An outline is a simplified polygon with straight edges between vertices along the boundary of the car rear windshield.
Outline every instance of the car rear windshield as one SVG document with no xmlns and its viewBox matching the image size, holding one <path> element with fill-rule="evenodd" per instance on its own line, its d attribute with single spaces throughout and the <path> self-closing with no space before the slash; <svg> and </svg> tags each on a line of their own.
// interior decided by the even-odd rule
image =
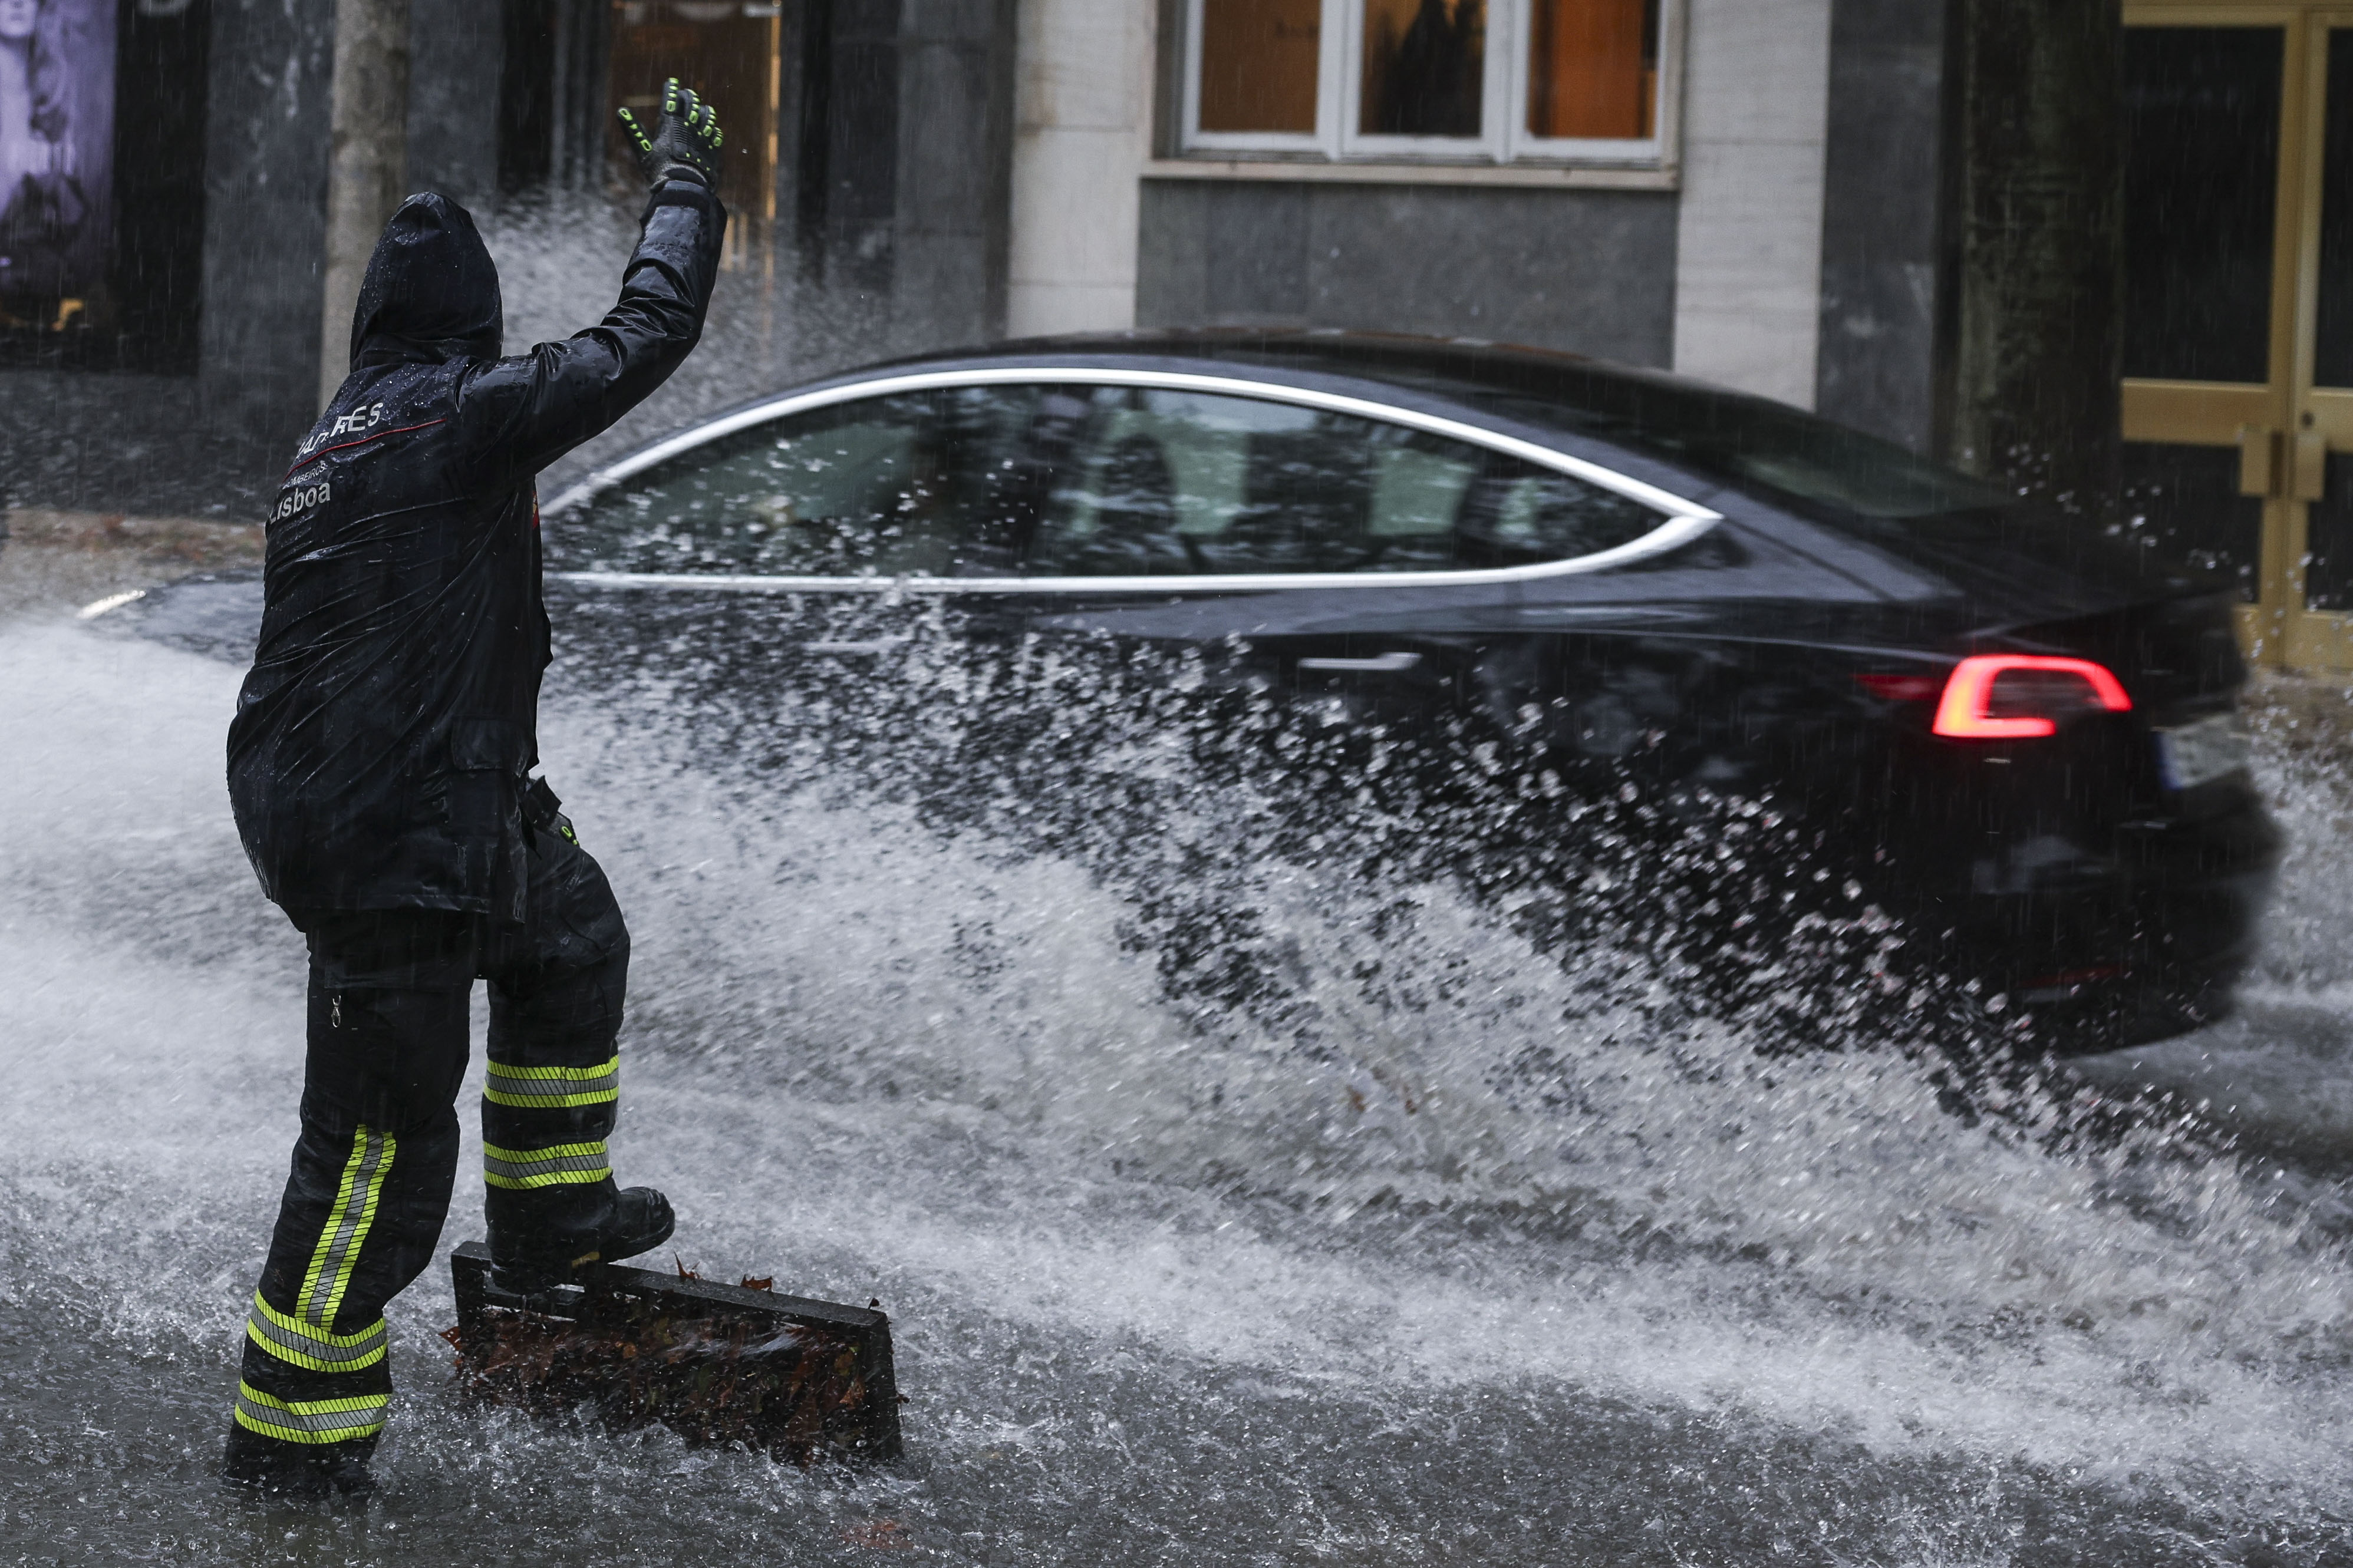
<svg viewBox="0 0 2353 1568">
<path fill-rule="evenodd" d="M 1735 489 L 1775 499 L 1793 499 L 1849 516 L 1890 521 L 1936 518 L 2009 506 L 2016 499 L 2000 487 L 1926 461 L 1900 447 L 1767 400 L 1619 376 L 1583 376 L 1565 399 L 1484 390 L 1473 395 L 1484 406 L 1527 423 L 1566 430 L 1708 473 Z"/>
</svg>

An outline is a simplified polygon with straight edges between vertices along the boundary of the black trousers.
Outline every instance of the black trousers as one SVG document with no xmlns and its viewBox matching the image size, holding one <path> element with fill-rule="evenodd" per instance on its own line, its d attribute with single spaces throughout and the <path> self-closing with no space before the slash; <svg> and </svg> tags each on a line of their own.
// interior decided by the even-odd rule
<svg viewBox="0 0 2353 1568">
<path fill-rule="evenodd" d="M 430 1262 L 451 1197 L 459 1142 L 454 1101 L 469 1061 L 469 996 L 478 976 L 490 982 L 491 1016 L 482 1115 L 488 1210 L 493 1230 L 568 1219 L 610 1205 L 614 1185 L 605 1143 L 617 1115 L 617 1050 L 628 958 L 628 935 L 606 878 L 562 817 L 533 836 L 523 923 L 433 910 L 288 911 L 308 940 L 311 956 L 307 1064 L 299 1137 L 275 1231 L 248 1321 L 233 1447 L 314 1461 L 368 1452 L 383 1428 L 391 1391 L 384 1307 Z"/>
</svg>

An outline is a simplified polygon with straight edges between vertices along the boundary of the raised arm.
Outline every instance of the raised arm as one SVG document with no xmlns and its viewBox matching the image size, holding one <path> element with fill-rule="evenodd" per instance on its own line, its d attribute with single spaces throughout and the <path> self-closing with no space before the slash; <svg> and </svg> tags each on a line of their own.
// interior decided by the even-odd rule
<svg viewBox="0 0 2353 1568">
<path fill-rule="evenodd" d="M 673 79 L 667 85 L 660 120 L 650 135 L 627 110 L 620 111 L 651 185 L 638 244 L 627 265 L 619 299 L 598 324 L 561 342 L 538 344 L 526 354 L 485 363 L 460 387 L 459 418 L 462 435 L 492 481 L 527 477 L 608 427 L 665 382 L 699 340 L 718 268 L 727 214 L 714 194 L 722 135 L 710 108 Z"/>
</svg>

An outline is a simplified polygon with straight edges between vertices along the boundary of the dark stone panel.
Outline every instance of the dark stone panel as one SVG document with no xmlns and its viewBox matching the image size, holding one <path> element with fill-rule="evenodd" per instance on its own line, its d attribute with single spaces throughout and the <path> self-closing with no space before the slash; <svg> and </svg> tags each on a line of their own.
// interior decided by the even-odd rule
<svg viewBox="0 0 2353 1568">
<path fill-rule="evenodd" d="M 898 10 L 894 0 L 804 0 L 798 10 L 803 49 L 794 227 L 803 291 L 792 316 L 797 362 L 829 368 L 885 352 L 895 259 L 893 220 L 898 203 L 900 74 Z"/>
<path fill-rule="evenodd" d="M 899 27 L 902 37 L 911 43 L 985 41 L 997 22 L 998 0 L 902 0 L 899 7 Z"/>
<path fill-rule="evenodd" d="M 602 178 L 609 136 L 604 91 L 610 72 L 610 0 L 550 0 L 549 21 L 555 38 L 551 86 L 554 110 L 550 163 L 553 179 L 570 189 L 593 189 Z"/>
<path fill-rule="evenodd" d="M 986 316 L 992 271 L 980 249 L 965 236 L 935 234 L 901 235 L 896 250 L 887 353 L 902 353 L 985 343 L 1002 334 Z"/>
<path fill-rule="evenodd" d="M 1140 326 L 1185 325 L 1211 321 L 1208 292 L 1211 201 L 1225 186 L 1210 182 L 1155 181 L 1144 184 L 1140 216 L 1137 289 L 1137 321 Z"/>
<path fill-rule="evenodd" d="M 557 110 L 554 98 L 557 44 L 549 23 L 549 0 L 499 0 L 501 17 L 498 158 L 498 189 L 511 195 L 538 188 L 551 175 Z"/>
<path fill-rule="evenodd" d="M 778 245 L 788 248 L 797 244 L 800 226 L 801 169 L 809 136 L 810 82 L 807 62 L 810 54 L 812 31 L 811 7 L 805 4 L 785 5 L 779 16 L 781 62 L 776 125 L 776 160 L 773 173 L 776 218 L 774 238 Z"/>
<path fill-rule="evenodd" d="M 208 119 L 210 6 L 197 2 L 171 16 L 148 16 L 141 6 L 123 9 L 118 68 L 114 185 L 115 255 L 108 278 L 113 297 L 117 369 L 193 376 L 197 365 L 203 274 L 205 132 Z"/>
<path fill-rule="evenodd" d="M 986 341 L 1002 333 L 1009 205 L 1016 0 L 809 0 L 800 15 L 804 64 L 795 113 L 795 233 L 810 293 L 797 315 L 804 362 L 813 364 Z"/>
<path fill-rule="evenodd" d="M 899 48 L 896 39 L 844 38 L 837 35 L 834 49 L 834 77 L 829 132 L 831 181 L 827 216 L 836 226 L 887 221 L 896 209 L 899 127 Z"/>
<path fill-rule="evenodd" d="M 1947 68 L 1952 83 L 1952 331 L 1940 446 L 1959 465 L 2096 517 L 2112 517 L 2119 498 L 2126 243 L 2125 27 L 2115 0 L 1971 0 L 1957 7 Z"/>
<path fill-rule="evenodd" d="M 839 232 L 888 221 L 896 210 L 901 101 L 898 6 L 880 0 L 828 0 L 831 16 L 827 165 L 830 175 L 825 215 L 829 227 Z"/>
<path fill-rule="evenodd" d="M 10 504 L 255 518 L 293 445 L 316 414 L 332 62 L 332 0 L 213 0 L 204 168 L 204 233 L 196 374 L 181 377 L 49 371 L 0 374 L 0 497 Z"/>
<path fill-rule="evenodd" d="M 1311 296 L 1309 244 L 1312 221 L 1308 190 L 1301 185 L 1259 189 L 1229 184 L 1210 188 L 1207 195 L 1204 298 L 1207 312 L 1219 321 L 1238 324 L 1301 325 L 1308 320 Z"/>
<path fill-rule="evenodd" d="M 497 191 L 499 119 L 505 30 L 501 8 L 483 0 L 411 0 L 410 89 L 406 153 L 408 189 L 435 190 L 469 204 L 489 200 Z"/>
<path fill-rule="evenodd" d="M 1012 0 L 907 0 L 900 37 L 901 138 L 897 183 L 893 339 L 900 347 L 915 348 L 981 342 L 1002 335 L 1009 196 L 1014 15 Z"/>
<path fill-rule="evenodd" d="M 1945 138 L 1946 5 L 1932 0 L 1833 0 L 1827 139 L 1821 324 L 1816 405 L 1825 416 L 1926 452 L 1936 445 Z"/>
<path fill-rule="evenodd" d="M 1576 351 L 1631 363 L 1664 366 L 1672 352 L 1677 209 L 1671 193 L 1443 186 L 1154 181 L 1145 186 L 1141 228 L 1138 320 L 1144 325 L 1240 324 L 1325 326 L 1482 338 Z"/>
<path fill-rule="evenodd" d="M 905 232 L 979 235 L 988 227 L 987 181 L 976 177 L 974 143 L 964 133 L 984 127 L 988 114 L 987 48 L 986 40 L 909 38 L 901 45 L 902 122 L 913 131 L 900 145 L 897 181 L 900 226 Z"/>
<path fill-rule="evenodd" d="M 206 174 L 206 228 L 200 380 L 206 414 L 221 435 L 266 454 L 288 451 L 317 414 L 325 208 L 331 110 L 333 0 L 216 0 Z"/>
<path fill-rule="evenodd" d="M 830 0 L 837 16 L 836 27 L 840 36 L 895 37 L 900 30 L 902 0 Z"/>
</svg>

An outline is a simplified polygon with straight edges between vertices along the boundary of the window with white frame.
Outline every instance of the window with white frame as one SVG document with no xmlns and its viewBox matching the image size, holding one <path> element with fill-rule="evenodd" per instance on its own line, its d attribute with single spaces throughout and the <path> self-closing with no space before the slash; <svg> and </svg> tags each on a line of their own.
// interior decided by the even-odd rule
<svg viewBox="0 0 2353 1568">
<path fill-rule="evenodd" d="M 1183 0 L 1186 30 L 1181 146 L 1187 153 L 1356 161 L 1656 164 L 1667 162 L 1673 99 L 1672 62 L 1681 0 Z"/>
</svg>

